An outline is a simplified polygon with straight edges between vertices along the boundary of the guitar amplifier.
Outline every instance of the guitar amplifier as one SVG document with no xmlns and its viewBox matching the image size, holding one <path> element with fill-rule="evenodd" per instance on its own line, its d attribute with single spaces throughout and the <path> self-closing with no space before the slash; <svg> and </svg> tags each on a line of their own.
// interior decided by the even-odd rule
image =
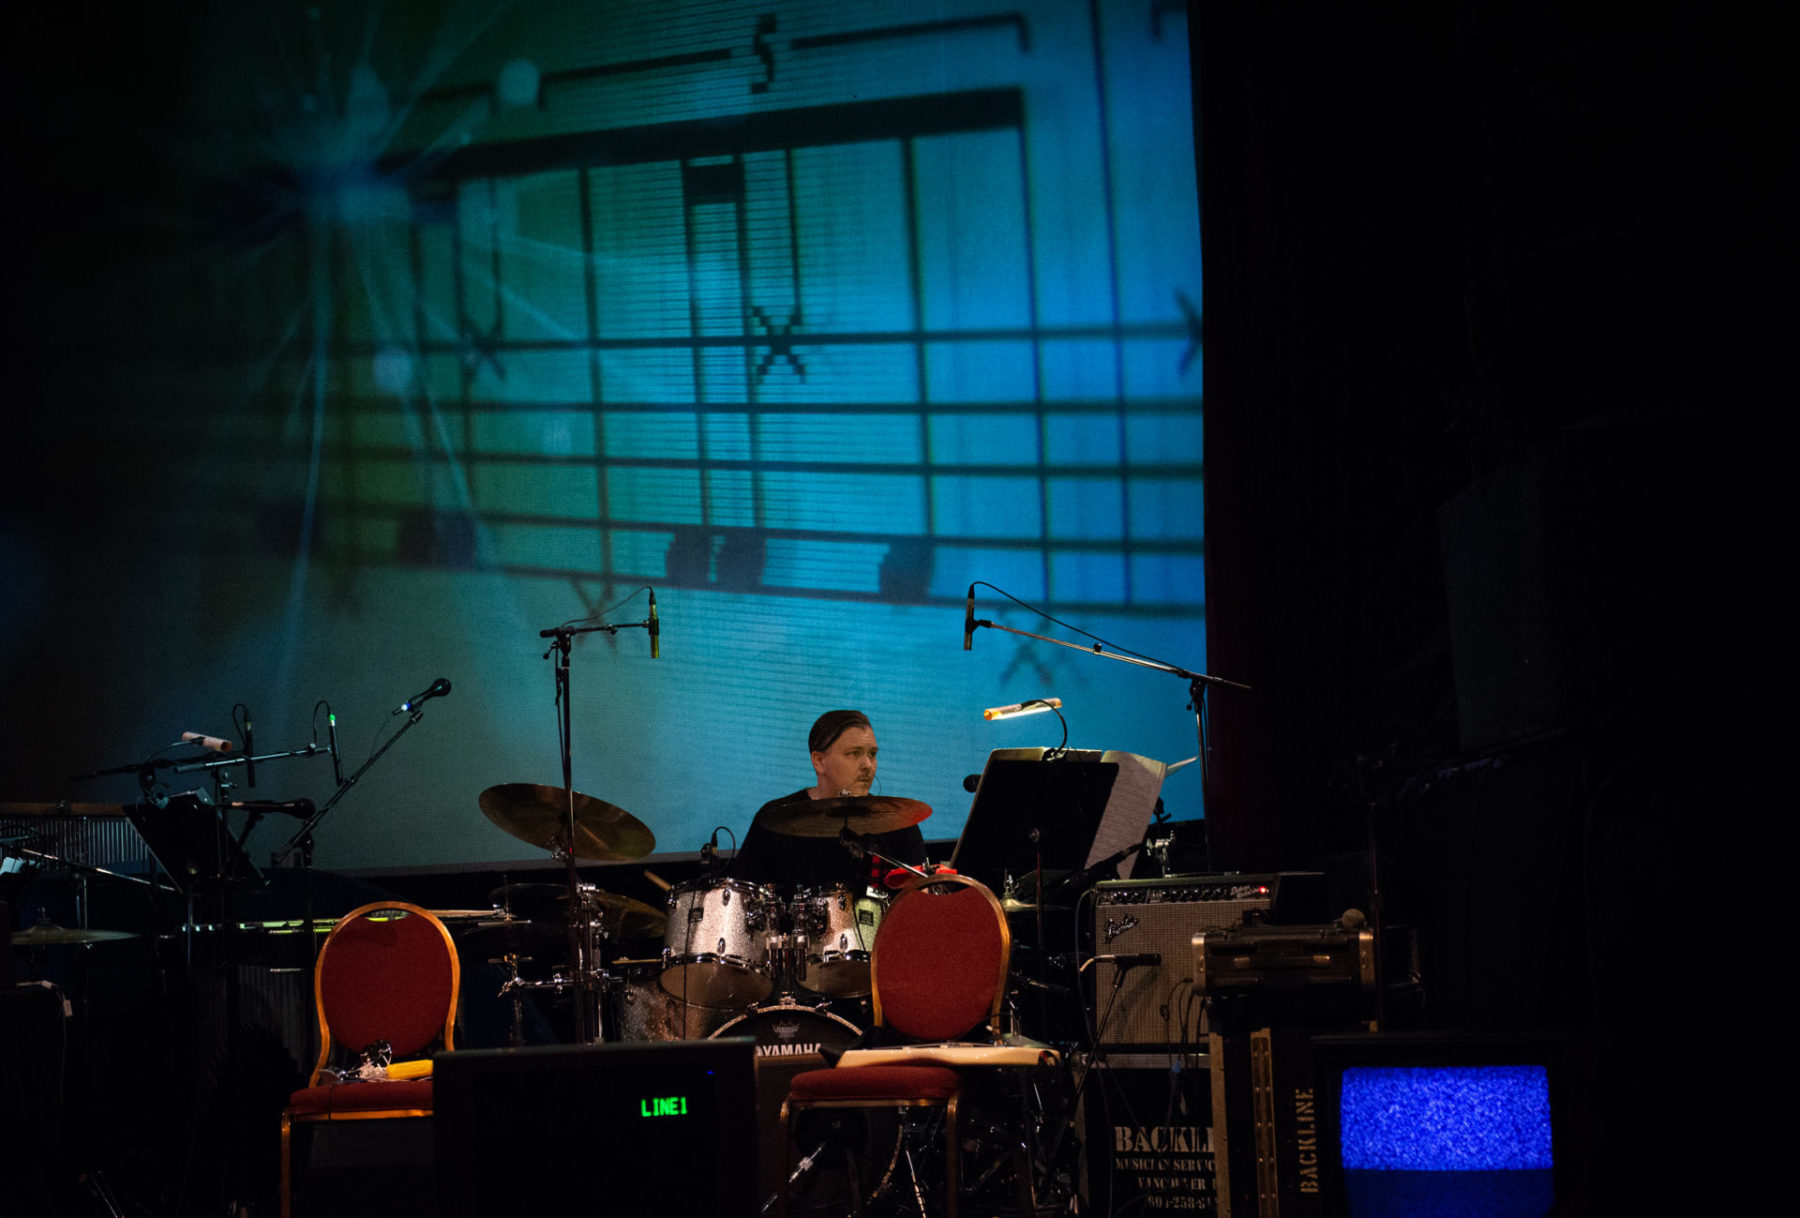
<svg viewBox="0 0 1800 1218">
<path fill-rule="evenodd" d="M 1093 949 L 1096 960 L 1089 1000 L 1099 1045 L 1176 1047 L 1202 1045 L 1208 1032 L 1201 992 L 1195 984 L 1193 938 L 1199 932 L 1228 930 L 1244 925 L 1247 918 L 1269 920 L 1317 917 L 1324 898 L 1322 872 L 1286 872 L 1263 874 L 1215 874 L 1101 882 L 1095 886 Z M 1122 967 L 1105 956 L 1159 955 L 1160 962 Z"/>
</svg>

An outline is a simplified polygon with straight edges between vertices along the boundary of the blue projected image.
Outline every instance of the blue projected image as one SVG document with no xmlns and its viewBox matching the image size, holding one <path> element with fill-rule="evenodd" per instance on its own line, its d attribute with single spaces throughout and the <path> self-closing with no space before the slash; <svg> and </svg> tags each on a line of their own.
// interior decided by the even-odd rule
<svg viewBox="0 0 1800 1218">
<path fill-rule="evenodd" d="M 1480 1067 L 1351 1068 L 1344 1071 L 1341 1095 L 1341 1161 L 1346 1170 L 1466 1171 L 1543 1169 L 1553 1167 L 1548 1072 L 1543 1066 L 1488 1066 Z"/>
<path fill-rule="evenodd" d="M 125 270 L 120 291 L 94 291 L 93 349 L 127 401 L 106 420 L 108 450 L 141 455 L 117 529 L 84 541 L 84 570 L 121 571 L 103 604 L 70 572 L 87 642 L 72 648 L 49 610 L 21 624 L 0 663 L 63 654 L 55 687 L 109 695 L 45 721 L 84 724 L 0 744 L 18 799 L 136 799 L 130 777 L 69 789 L 64 776 L 148 754 L 181 728 L 255 706 L 258 740 L 305 746 L 321 699 L 339 716 L 346 771 L 383 748 L 397 701 L 441 674 L 457 689 L 358 783 L 316 836 L 318 866 L 349 870 L 528 858 L 479 813 L 478 794 L 499 783 L 561 784 L 551 672 L 538 631 L 573 620 L 639 621 L 656 589 L 662 657 L 651 663 L 641 632 L 580 639 L 572 661 L 573 784 L 646 822 L 660 852 L 695 852 L 717 824 L 743 832 L 758 805 L 811 779 L 804 734 L 823 709 L 861 707 L 881 734 L 879 792 L 929 803 L 928 841 L 954 841 L 969 806 L 961 781 L 995 749 L 1055 744 L 1041 722 L 986 724 L 980 708 L 1051 695 L 1063 699 L 1072 745 L 1181 761 L 1197 751 L 1185 682 L 995 630 L 960 649 L 964 590 L 979 580 L 1117 645 L 1196 672 L 1206 670 L 1200 321 L 1203 298 L 1188 31 L 1184 11 L 1109 0 L 994 7 L 976 0 L 749 3 L 743 0 L 277 2 L 195 7 L 187 239 Z M 299 760 L 263 767 L 282 798 L 330 798 L 329 770 Z M 976 616 L 1022 630 L 1071 637 L 1036 614 L 985 589 Z M 1178 820 L 1203 816 L 1197 765 L 1172 775 L 1163 796 Z M 258 857 L 288 835 L 264 822 L 247 848 Z"/>
</svg>

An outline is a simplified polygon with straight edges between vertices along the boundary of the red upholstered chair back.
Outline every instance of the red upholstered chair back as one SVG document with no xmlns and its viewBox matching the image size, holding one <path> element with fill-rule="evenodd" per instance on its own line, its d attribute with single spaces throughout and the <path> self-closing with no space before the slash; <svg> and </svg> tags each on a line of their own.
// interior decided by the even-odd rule
<svg viewBox="0 0 1800 1218">
<path fill-rule="evenodd" d="M 453 1033 L 460 981 L 459 959 L 449 932 L 437 917 L 419 906 L 389 901 L 364 905 L 341 918 L 326 940 L 316 964 L 315 989 L 321 1032 L 321 1053 L 311 1081 L 316 1085 L 334 1045 L 358 1053 L 376 1041 L 388 1041 L 396 1060 L 418 1054 L 441 1036 L 445 1050 L 453 1049 Z"/>
<path fill-rule="evenodd" d="M 966 876 L 950 875 L 935 878 L 897 896 L 881 921 L 873 948 L 871 965 L 875 1022 L 917 1041 L 944 1041 L 961 1037 L 995 1019 L 1004 997 L 1012 944 L 1003 909 L 989 888 Z"/>
</svg>

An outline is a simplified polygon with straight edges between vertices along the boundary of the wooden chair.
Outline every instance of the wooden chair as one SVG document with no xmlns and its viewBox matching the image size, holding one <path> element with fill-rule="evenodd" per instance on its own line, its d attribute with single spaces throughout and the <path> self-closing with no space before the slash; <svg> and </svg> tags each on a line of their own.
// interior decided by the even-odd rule
<svg viewBox="0 0 1800 1218">
<path fill-rule="evenodd" d="M 964 1093 L 963 1070 L 972 1067 L 1052 1065 L 1057 1057 L 1045 1047 L 1001 1038 L 998 1018 L 1006 992 L 1012 942 L 1004 911 L 989 888 L 967 877 L 945 873 L 922 882 L 897 896 L 877 929 L 871 960 L 874 1025 L 911 1044 L 846 1052 L 833 1068 L 808 1071 L 794 1076 L 781 1115 L 790 1152 L 798 1116 L 811 1108 L 940 1108 L 944 1111 L 947 1215 L 956 1218 L 961 1183 L 957 1112 Z M 1029 1210 L 1031 1191 L 1027 1162 L 1018 1183 Z M 781 1187 L 781 1214 L 786 1215 L 789 1189 Z"/>
<path fill-rule="evenodd" d="M 387 1080 L 339 1081 L 327 1068 L 347 1062 L 378 1042 L 386 1042 L 396 1063 L 419 1057 L 440 1043 L 443 1051 L 452 1051 L 460 981 L 459 959 L 447 928 L 435 915 L 416 905 L 390 901 L 366 904 L 340 918 L 322 946 L 315 967 L 315 994 L 321 1049 L 307 1087 L 293 1093 L 281 1121 L 281 1217 L 290 1218 L 292 1207 L 292 1134 L 295 1124 L 430 1117 L 433 1107 L 429 1062 L 410 1062 Z"/>
</svg>

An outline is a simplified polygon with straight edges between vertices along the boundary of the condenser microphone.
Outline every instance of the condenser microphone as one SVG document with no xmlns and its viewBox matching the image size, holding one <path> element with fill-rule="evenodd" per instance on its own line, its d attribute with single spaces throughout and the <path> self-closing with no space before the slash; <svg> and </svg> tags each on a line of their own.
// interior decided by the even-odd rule
<svg viewBox="0 0 1800 1218">
<path fill-rule="evenodd" d="M 972 649 L 972 639 L 975 628 L 975 620 L 973 612 L 974 599 L 973 594 L 974 585 L 970 584 L 968 591 L 965 606 L 965 614 L 963 648 L 966 652 Z"/>
<path fill-rule="evenodd" d="M 328 712 L 328 733 L 329 749 L 333 764 L 334 780 L 335 785 L 341 787 L 344 783 L 337 737 L 337 727 L 335 714 Z"/>
<path fill-rule="evenodd" d="M 408 713 L 414 710 L 425 701 L 435 697 L 446 696 L 452 689 L 451 683 L 447 678 L 439 677 L 425 690 L 399 705 L 392 713 L 397 714 Z"/>
<path fill-rule="evenodd" d="M 244 736 L 245 766 L 246 783 L 248 787 L 254 789 L 256 785 L 252 714 L 250 709 L 246 704 L 245 709 Z"/>
<path fill-rule="evenodd" d="M 287 801 L 231 801 L 224 806 L 229 809 L 252 812 L 258 815 L 283 814 L 302 819 L 310 818 L 316 809 L 314 803 L 306 798 Z"/>
<path fill-rule="evenodd" d="M 984 720 L 988 721 L 1046 712 L 1060 708 L 1062 704 L 1059 698 L 1052 697 L 1030 700 L 1020 703 L 986 709 L 982 712 Z"/>
<path fill-rule="evenodd" d="M 234 747 L 232 742 L 227 739 L 209 736 L 201 733 L 183 731 L 180 738 L 182 743 L 191 743 L 216 753 L 230 753 Z"/>
<path fill-rule="evenodd" d="M 660 626 L 655 593 L 653 587 L 649 593 L 649 606 L 648 631 L 650 640 L 651 656 L 653 660 L 659 658 L 659 644 Z"/>
</svg>

